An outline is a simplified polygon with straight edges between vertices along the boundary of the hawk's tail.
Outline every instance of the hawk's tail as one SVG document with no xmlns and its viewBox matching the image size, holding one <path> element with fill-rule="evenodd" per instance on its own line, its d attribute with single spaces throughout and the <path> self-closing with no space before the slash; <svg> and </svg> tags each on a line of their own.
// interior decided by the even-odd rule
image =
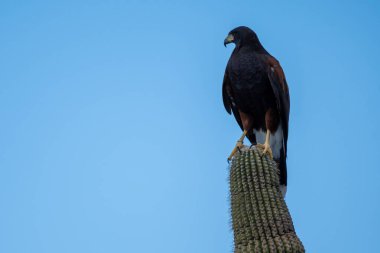
<svg viewBox="0 0 380 253">
<path fill-rule="evenodd" d="M 285 197 L 287 189 L 287 170 L 286 157 L 283 149 L 282 147 L 280 154 L 280 158 L 278 162 L 279 166 L 280 176 L 279 174 L 280 180 L 280 189 L 283 195 L 283 197 Z"/>
</svg>

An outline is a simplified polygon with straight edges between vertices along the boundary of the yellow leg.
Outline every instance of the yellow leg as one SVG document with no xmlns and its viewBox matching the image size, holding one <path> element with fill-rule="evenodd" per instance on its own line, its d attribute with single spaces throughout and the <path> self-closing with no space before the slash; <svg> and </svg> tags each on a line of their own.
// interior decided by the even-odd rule
<svg viewBox="0 0 380 253">
<path fill-rule="evenodd" d="M 268 154 L 273 160 L 273 156 L 272 151 L 270 145 L 270 130 L 268 129 L 266 133 L 266 139 L 264 144 L 257 144 L 258 147 L 263 149 L 263 155 Z"/>
<path fill-rule="evenodd" d="M 236 144 L 229 157 L 228 156 L 228 161 L 230 161 L 234 155 L 243 145 L 243 141 L 247 133 L 247 132 L 248 131 L 244 130 L 242 135 L 238 140 Z"/>
</svg>

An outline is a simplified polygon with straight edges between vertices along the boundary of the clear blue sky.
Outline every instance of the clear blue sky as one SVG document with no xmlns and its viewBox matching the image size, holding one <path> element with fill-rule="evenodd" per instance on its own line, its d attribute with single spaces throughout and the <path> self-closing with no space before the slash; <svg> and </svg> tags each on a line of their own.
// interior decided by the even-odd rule
<svg viewBox="0 0 380 253">
<path fill-rule="evenodd" d="M 239 25 L 245 25 L 254 29 L 268 51 L 280 60 L 286 73 L 291 93 L 291 109 L 288 159 L 289 181 L 287 200 L 297 231 L 308 252 L 379 252 L 380 202 L 380 67 L 380 3 L 376 1 L 305 1 L 191 1 L 16 1 L 2 0 L 0 6 L 0 253 L 100 253 L 135 252 L 232 253 L 233 245 L 229 210 L 227 157 L 240 133 L 235 120 L 224 111 L 221 98 L 221 85 L 225 66 L 233 47 L 223 48 L 223 41 L 229 30 Z"/>
</svg>

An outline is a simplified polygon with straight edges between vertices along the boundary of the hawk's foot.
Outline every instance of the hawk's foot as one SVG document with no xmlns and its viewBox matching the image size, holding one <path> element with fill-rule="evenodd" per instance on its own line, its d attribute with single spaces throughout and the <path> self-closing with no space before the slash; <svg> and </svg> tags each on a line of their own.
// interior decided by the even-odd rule
<svg viewBox="0 0 380 253">
<path fill-rule="evenodd" d="M 235 153 L 238 151 L 240 152 L 240 150 L 243 146 L 243 141 L 247 133 L 247 130 L 244 130 L 241 137 L 238 140 L 235 146 L 227 160 L 229 162 L 230 162 Z"/>
<path fill-rule="evenodd" d="M 273 154 L 269 143 L 265 142 L 264 144 L 257 144 L 256 147 L 257 147 L 263 150 L 263 151 L 262 155 L 266 155 L 265 154 L 269 155 L 270 158 L 273 159 Z"/>
<path fill-rule="evenodd" d="M 243 146 L 243 141 L 238 140 L 235 146 L 227 160 L 229 162 L 231 161 L 233 156 L 234 156 L 237 151 L 241 152 L 240 151 L 240 150 Z"/>
</svg>

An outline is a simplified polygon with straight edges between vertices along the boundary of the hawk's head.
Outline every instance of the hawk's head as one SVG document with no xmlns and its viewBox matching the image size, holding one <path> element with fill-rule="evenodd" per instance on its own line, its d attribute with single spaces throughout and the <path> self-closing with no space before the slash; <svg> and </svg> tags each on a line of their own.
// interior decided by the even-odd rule
<svg viewBox="0 0 380 253">
<path fill-rule="evenodd" d="M 227 37 L 225 38 L 224 43 L 225 46 L 230 43 L 235 43 L 235 45 L 239 47 L 250 44 L 254 44 L 261 45 L 255 32 L 249 28 L 244 26 L 240 26 L 230 31 Z"/>
</svg>

